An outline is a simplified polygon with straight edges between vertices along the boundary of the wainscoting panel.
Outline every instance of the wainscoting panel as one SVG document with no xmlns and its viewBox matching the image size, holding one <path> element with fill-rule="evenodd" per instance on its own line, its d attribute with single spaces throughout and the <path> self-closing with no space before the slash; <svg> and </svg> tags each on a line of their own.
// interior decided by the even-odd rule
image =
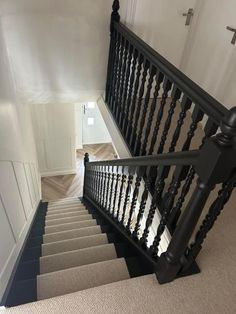
<svg viewBox="0 0 236 314">
<path fill-rule="evenodd" d="M 15 245 L 15 241 L 13 233 L 7 216 L 1 200 L 0 201 L 0 226 L 1 234 L 5 235 L 0 237 L 0 246 L 1 250 L 0 255 L 0 277 L 1 279 L 1 274 L 4 270 L 4 267 Z"/>
<path fill-rule="evenodd" d="M 27 218 L 27 220 L 33 208 L 31 202 L 29 188 L 27 182 L 27 180 L 24 168 L 24 164 L 20 162 L 13 162 L 13 165 L 17 181 L 23 204 L 25 213 L 26 213 Z"/>
<path fill-rule="evenodd" d="M 3 295 L 22 246 L 38 205 L 40 200 L 40 181 L 36 165 L 32 163 L 25 163 L 18 161 L 0 161 L 0 301 Z"/>
<path fill-rule="evenodd" d="M 27 163 L 25 163 L 24 166 L 25 168 L 26 176 L 29 188 L 31 201 L 32 203 L 32 207 L 34 208 L 36 204 L 36 198 L 33 185 L 33 182 L 30 169 L 30 165 Z"/>
<path fill-rule="evenodd" d="M 26 222 L 26 214 L 25 214 L 20 194 L 17 183 L 16 178 L 13 167 L 12 162 L 4 161 L 0 163 L 0 188 L 3 205 L 7 212 L 14 234 L 15 238 L 18 239 L 23 229 Z"/>
</svg>

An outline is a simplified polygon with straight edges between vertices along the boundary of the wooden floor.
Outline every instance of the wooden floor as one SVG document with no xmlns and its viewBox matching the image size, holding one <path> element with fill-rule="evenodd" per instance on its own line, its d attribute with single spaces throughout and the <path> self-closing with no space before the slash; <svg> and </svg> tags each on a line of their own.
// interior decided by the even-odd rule
<svg viewBox="0 0 236 314">
<path fill-rule="evenodd" d="M 84 149 L 77 150 L 77 161 L 76 165 L 77 169 L 77 173 L 70 175 L 65 175 L 49 177 L 42 178 L 42 199 L 45 201 L 74 196 L 82 196 L 84 167 L 83 162 L 85 152 L 89 153 L 90 161 L 101 160 L 106 160 L 113 159 L 116 157 L 114 149 L 111 143 L 105 143 L 107 144 L 102 144 L 84 145 Z"/>
</svg>

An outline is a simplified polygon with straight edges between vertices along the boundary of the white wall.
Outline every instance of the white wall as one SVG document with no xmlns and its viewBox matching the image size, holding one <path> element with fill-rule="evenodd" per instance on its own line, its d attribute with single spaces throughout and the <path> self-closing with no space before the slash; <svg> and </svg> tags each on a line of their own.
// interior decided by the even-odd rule
<svg viewBox="0 0 236 314">
<path fill-rule="evenodd" d="M 105 88 L 105 81 L 108 55 L 109 39 L 109 28 L 112 0 L 66 0 L 16 0 L 0 1 L 0 13 L 3 23 L 3 28 L 12 69 L 15 79 L 17 92 L 22 101 L 29 103 L 71 103 L 96 100 Z"/>
<path fill-rule="evenodd" d="M 74 104 L 67 104 L 53 103 L 51 104 L 31 105 L 31 110 L 36 143 L 40 171 L 42 176 L 56 175 L 72 173 L 76 173 L 75 144 L 75 109 Z"/>
<path fill-rule="evenodd" d="M 79 104 L 75 104 L 75 130 L 76 136 L 75 143 L 76 149 L 82 149 L 83 147 L 83 132 L 82 134 L 83 125 L 82 121 L 83 117 L 83 111 L 82 106 L 79 102 Z"/>
<path fill-rule="evenodd" d="M 18 102 L 15 96 L 15 92 L 8 61 L 8 57 L 3 36 L 0 21 L 0 299 L 1 299 L 5 289 L 18 255 L 23 243 L 41 196 L 40 185 L 40 179 L 38 169 L 32 125 L 29 107 Z"/>
</svg>

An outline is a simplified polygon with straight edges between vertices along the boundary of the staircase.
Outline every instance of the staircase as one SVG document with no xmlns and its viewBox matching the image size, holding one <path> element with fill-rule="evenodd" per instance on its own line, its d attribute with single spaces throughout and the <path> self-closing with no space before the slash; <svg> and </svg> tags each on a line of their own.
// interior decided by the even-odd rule
<svg viewBox="0 0 236 314">
<path fill-rule="evenodd" d="M 72 197 L 41 204 L 21 259 L 9 294 L 6 301 L 6 306 L 14 306 L 26 303 L 55 297 L 111 283 L 128 279 L 137 275 L 148 273 L 141 265 L 132 248 L 113 230 L 112 226 L 108 224 L 93 210 L 88 208 L 76 197 Z"/>
<path fill-rule="evenodd" d="M 87 153 L 84 160 L 85 169 L 82 199 L 74 198 L 62 199 L 46 203 L 41 203 L 27 241 L 3 304 L 12 307 L 3 311 L 7 313 L 155 313 L 216 313 L 235 313 L 236 309 L 231 299 L 218 291 L 224 291 L 225 285 L 219 289 L 222 281 L 232 288 L 231 272 L 226 269 L 232 262 L 234 253 L 230 251 L 235 242 L 217 225 L 216 220 L 228 202 L 236 184 L 236 107 L 229 110 L 204 91 L 139 38 L 120 22 L 119 1 L 114 0 L 111 18 L 111 35 L 106 88 L 106 104 L 133 158 L 91 162 Z M 196 262 L 204 245 L 209 255 L 231 248 L 225 253 L 217 256 L 205 271 L 211 284 L 209 290 L 204 275 L 181 278 L 201 272 Z M 235 211 L 230 213 L 224 225 L 232 230 Z M 213 245 L 205 240 L 213 226 L 215 231 Z M 199 304 L 202 294 L 206 296 L 204 307 Z M 196 137 L 200 122 L 202 133 Z M 221 248 L 217 246 L 222 240 L 226 241 Z M 158 284 L 170 283 L 164 287 Z"/>
</svg>

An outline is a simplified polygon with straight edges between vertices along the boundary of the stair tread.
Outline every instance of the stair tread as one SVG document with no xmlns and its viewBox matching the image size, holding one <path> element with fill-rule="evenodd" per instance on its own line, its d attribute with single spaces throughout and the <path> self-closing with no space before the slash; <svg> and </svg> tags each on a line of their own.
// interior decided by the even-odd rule
<svg viewBox="0 0 236 314">
<path fill-rule="evenodd" d="M 129 275 L 127 267 L 124 259 L 120 258 L 91 264 L 72 268 L 47 274 L 37 276 L 37 290 L 38 300 L 40 300 L 52 297 L 70 293 L 106 284 L 123 280 L 128 279 Z"/>
<path fill-rule="evenodd" d="M 101 233 L 99 234 L 98 234 L 87 236 L 71 239 L 45 244 L 42 245 L 42 256 L 44 256 L 51 255 L 68 251 L 76 250 L 89 247 L 95 246 L 97 245 L 108 244 L 107 234 Z"/>
<path fill-rule="evenodd" d="M 97 225 L 97 221 L 94 219 L 90 219 L 88 220 L 81 221 L 70 223 L 62 224 L 54 226 L 51 226 L 45 227 L 45 234 L 55 233 L 57 232 L 69 230 L 81 228 L 86 227 L 93 226 Z"/>
<path fill-rule="evenodd" d="M 50 211 L 47 211 L 46 216 L 47 217 L 53 215 L 54 215 L 62 213 L 68 213 L 74 211 L 72 212 L 79 211 L 77 212 L 86 210 L 86 207 L 82 206 L 84 207 L 75 207 L 63 209 L 54 210 Z"/>
<path fill-rule="evenodd" d="M 64 240 L 71 239 L 74 237 L 79 238 L 77 237 L 89 235 L 100 233 L 101 233 L 101 227 L 98 225 L 95 226 L 92 226 L 75 229 L 58 232 L 54 233 L 48 234 L 43 235 L 43 243 L 48 243 L 60 241 Z"/>
<path fill-rule="evenodd" d="M 40 257 L 40 274 L 58 271 L 59 270 L 84 265 L 112 259 L 117 258 L 116 250 L 114 244 L 105 244 L 97 246 L 70 251 L 47 256 Z"/>
<path fill-rule="evenodd" d="M 63 213 L 55 214 L 47 216 L 46 217 L 45 219 L 46 221 L 56 219 L 67 217 L 72 217 L 82 215 L 90 212 L 87 211 L 89 210 L 82 210 L 80 211 L 75 211 Z"/>
<path fill-rule="evenodd" d="M 69 223 L 73 222 L 78 221 L 88 220 L 93 218 L 91 214 L 87 213 L 86 214 L 77 216 L 68 217 L 60 218 L 52 220 L 47 221 L 46 219 L 45 224 L 46 227 L 51 226 L 59 225 L 62 224 Z"/>
<path fill-rule="evenodd" d="M 76 207 L 86 207 L 82 204 L 74 203 L 71 203 L 67 204 L 52 206 L 48 206 L 48 211 L 53 211 L 59 209 L 69 208 Z"/>
</svg>

